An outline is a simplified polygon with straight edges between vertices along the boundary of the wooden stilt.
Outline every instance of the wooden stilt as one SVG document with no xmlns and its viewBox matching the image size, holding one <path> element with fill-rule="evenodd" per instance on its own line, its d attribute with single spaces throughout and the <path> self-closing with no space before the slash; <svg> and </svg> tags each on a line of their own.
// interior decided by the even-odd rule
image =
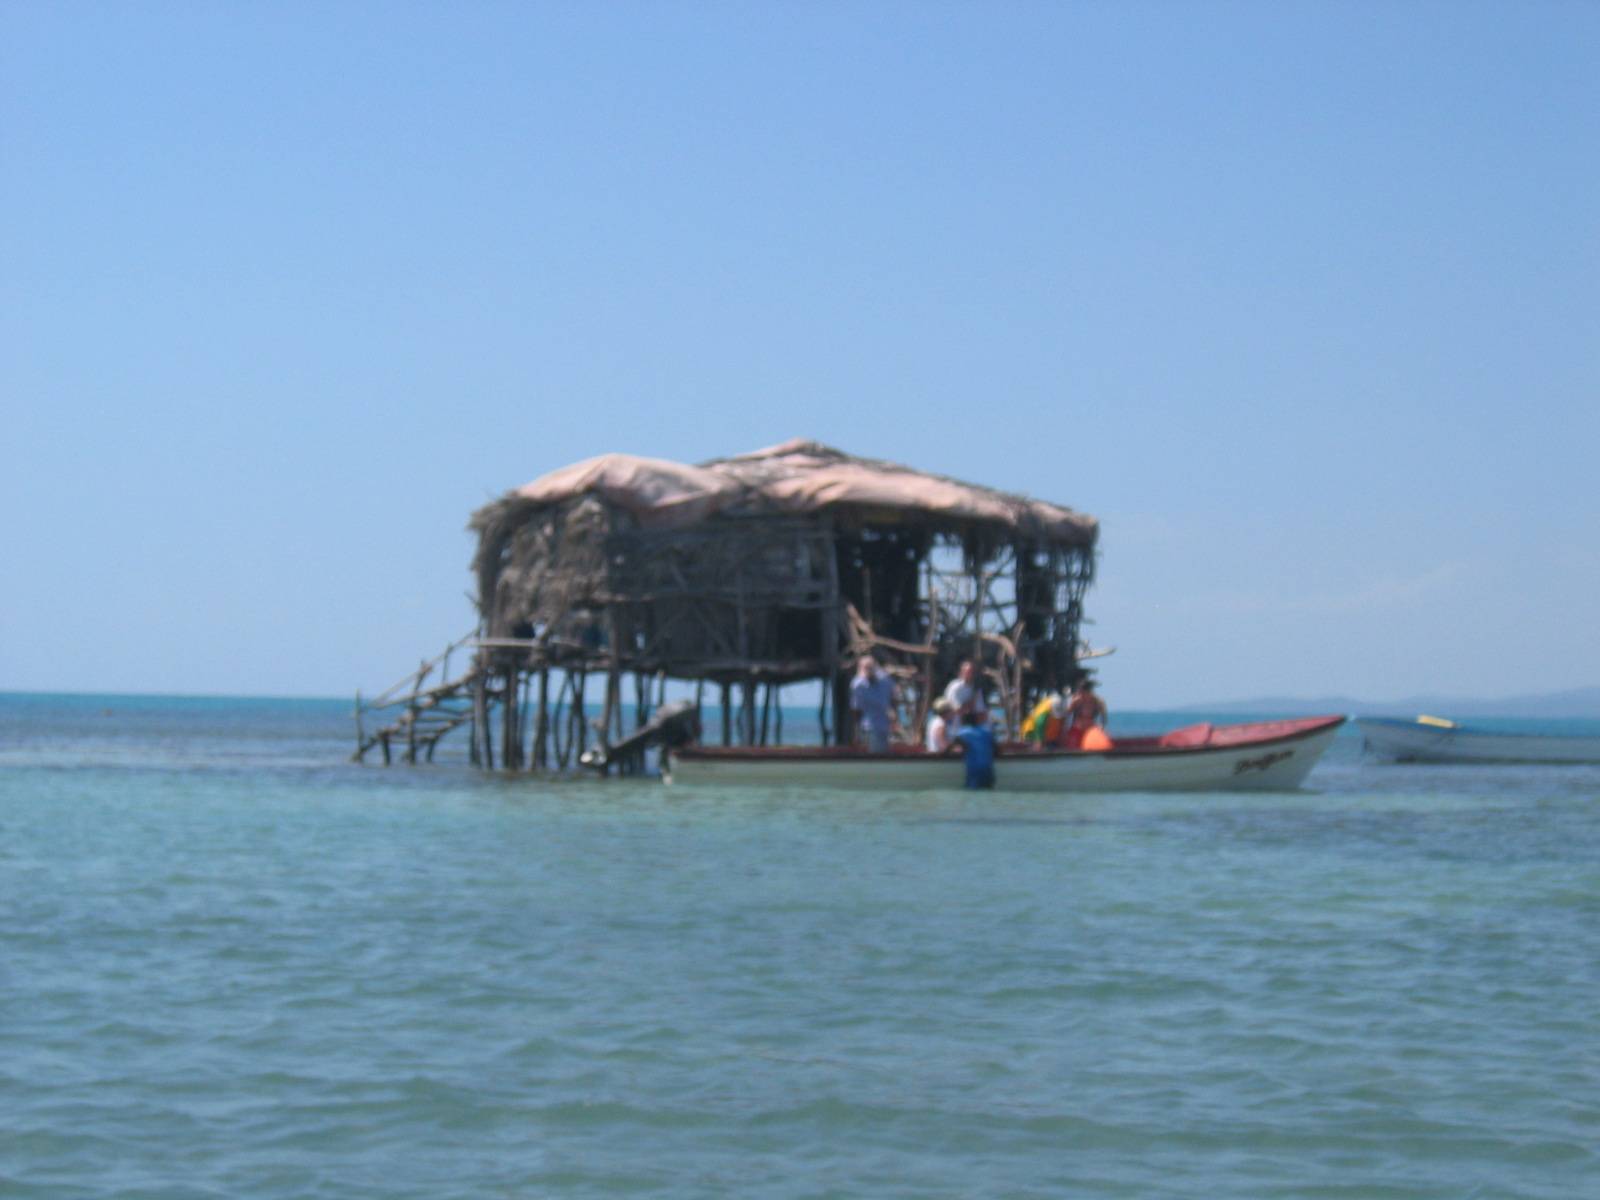
<svg viewBox="0 0 1600 1200">
<path fill-rule="evenodd" d="M 541 667 L 539 671 L 539 686 L 534 741 L 534 753 L 535 765 L 541 769 L 547 769 L 549 764 L 549 750 L 547 742 L 549 731 L 549 671 L 547 667 Z"/>
<path fill-rule="evenodd" d="M 407 706 L 407 740 L 406 761 L 410 764 L 415 764 L 417 748 L 417 723 L 420 713 L 418 697 L 423 690 L 430 663 L 423 661 L 415 678 L 410 701 Z"/>
<path fill-rule="evenodd" d="M 586 709 L 586 671 L 579 670 L 573 673 L 574 682 L 573 701 L 571 713 L 575 731 L 576 754 L 580 759 L 587 746 L 589 730 Z"/>
<path fill-rule="evenodd" d="M 481 654 L 474 677 L 472 692 L 472 761 L 474 766 L 484 766 L 486 757 L 485 750 L 488 739 L 487 725 L 488 703 L 486 693 L 487 665 Z"/>
<path fill-rule="evenodd" d="M 529 670 L 518 672 L 521 681 L 518 732 L 519 754 L 519 768 L 531 770 L 534 764 L 531 749 L 531 726 L 533 714 L 532 697 L 533 672 Z"/>
<path fill-rule="evenodd" d="M 571 683 L 571 672 L 563 672 L 552 719 L 552 738 L 557 770 L 566 770 L 571 749 L 570 722 L 563 724 L 568 693 Z"/>
<path fill-rule="evenodd" d="M 607 670 L 602 709 L 599 725 L 602 736 L 609 739 L 612 735 L 613 720 L 619 705 L 619 678 L 615 658 Z"/>
<path fill-rule="evenodd" d="M 516 668 L 508 668 L 505 679 L 502 707 L 502 750 L 501 759 L 502 769 L 509 772 L 520 768 L 520 748 L 517 735 L 520 723 L 518 712 L 519 685 Z"/>
<path fill-rule="evenodd" d="M 617 682 L 617 697 L 613 712 L 609 736 L 615 741 L 620 741 L 625 735 L 626 720 L 625 715 L 626 708 L 622 694 L 623 680 L 620 675 Z"/>
</svg>

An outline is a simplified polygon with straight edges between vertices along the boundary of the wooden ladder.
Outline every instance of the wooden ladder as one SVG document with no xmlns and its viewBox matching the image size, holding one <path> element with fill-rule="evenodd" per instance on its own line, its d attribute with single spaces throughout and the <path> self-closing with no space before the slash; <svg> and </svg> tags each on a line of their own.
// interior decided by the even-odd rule
<svg viewBox="0 0 1600 1200">
<path fill-rule="evenodd" d="M 351 760 L 362 763 L 369 752 L 380 747 L 385 765 L 390 764 L 398 752 L 406 763 L 431 762 L 438 744 L 448 733 L 474 720 L 476 690 L 483 672 L 477 654 L 473 654 L 466 669 L 452 678 L 449 672 L 451 656 L 476 640 L 476 630 L 451 643 L 442 653 L 421 663 L 419 668 L 370 701 L 356 693 L 357 748 Z M 376 730 L 368 732 L 367 721 L 374 716 L 382 722 Z"/>
</svg>

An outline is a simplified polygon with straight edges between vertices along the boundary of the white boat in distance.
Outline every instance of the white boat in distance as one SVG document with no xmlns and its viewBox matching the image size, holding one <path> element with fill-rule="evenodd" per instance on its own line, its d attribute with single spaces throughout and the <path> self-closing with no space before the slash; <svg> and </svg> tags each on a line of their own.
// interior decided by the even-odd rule
<svg viewBox="0 0 1600 1200">
<path fill-rule="evenodd" d="M 995 762 L 996 790 L 1039 793 L 1281 791 L 1298 788 L 1345 720 L 1341 715 L 1224 725 L 1197 724 L 1156 737 L 1122 737 L 1107 751 L 1041 749 L 1019 743 L 1001 746 Z M 851 748 L 799 747 L 786 748 L 689 746 L 671 751 L 668 779 L 677 785 L 796 786 L 883 792 L 962 788 L 965 770 L 959 755 L 930 754 L 916 747 L 902 747 L 881 755 Z"/>
<path fill-rule="evenodd" d="M 1377 756 L 1399 762 L 1456 763 L 1600 763 L 1600 737 L 1496 732 L 1470 728 L 1444 718 L 1421 716 L 1414 720 L 1387 718 L 1356 718 L 1367 748 Z"/>
</svg>

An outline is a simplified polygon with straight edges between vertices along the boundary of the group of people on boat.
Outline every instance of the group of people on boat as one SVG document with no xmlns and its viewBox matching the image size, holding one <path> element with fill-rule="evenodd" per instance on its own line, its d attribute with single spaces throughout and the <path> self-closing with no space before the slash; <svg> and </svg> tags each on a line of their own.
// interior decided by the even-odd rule
<svg viewBox="0 0 1600 1200">
<path fill-rule="evenodd" d="M 1023 738 L 1044 747 L 1094 751 L 1111 749 L 1113 744 L 1105 729 L 1108 714 L 1105 701 L 1095 692 L 1093 678 L 1085 676 L 1071 692 L 1053 694 L 1041 699 L 1023 723 L 1021 733 Z"/>
<path fill-rule="evenodd" d="M 966 763 L 966 786 L 974 788 L 994 787 L 995 738 L 977 664 L 967 659 L 931 709 L 923 739 L 928 754 L 961 753 Z M 1043 698 L 1022 725 L 1022 737 L 1042 747 L 1105 751 L 1113 745 L 1105 730 L 1108 709 L 1095 691 L 1092 679 L 1085 676 L 1075 689 Z M 895 708 L 896 690 L 892 679 L 872 655 L 861 656 L 850 690 L 850 706 L 856 717 L 860 743 L 873 753 L 887 753 L 900 724 Z"/>
</svg>

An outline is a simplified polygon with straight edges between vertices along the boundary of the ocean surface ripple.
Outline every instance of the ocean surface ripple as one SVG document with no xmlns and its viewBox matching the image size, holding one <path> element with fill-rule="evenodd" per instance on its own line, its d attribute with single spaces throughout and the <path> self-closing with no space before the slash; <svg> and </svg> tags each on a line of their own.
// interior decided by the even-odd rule
<svg viewBox="0 0 1600 1200">
<path fill-rule="evenodd" d="M 0 1193 L 10 1198 L 465 1197 L 1574 1197 L 1600 1195 L 1600 768 L 1396 768 L 1362 760 L 1358 738 L 1343 737 L 1300 794 L 1041 798 L 954 792 L 850 797 L 803 791 L 692 791 L 653 783 L 509 780 L 450 765 L 415 769 L 350 767 L 347 708 L 326 703 L 2 697 L 0 727 Z"/>
</svg>

